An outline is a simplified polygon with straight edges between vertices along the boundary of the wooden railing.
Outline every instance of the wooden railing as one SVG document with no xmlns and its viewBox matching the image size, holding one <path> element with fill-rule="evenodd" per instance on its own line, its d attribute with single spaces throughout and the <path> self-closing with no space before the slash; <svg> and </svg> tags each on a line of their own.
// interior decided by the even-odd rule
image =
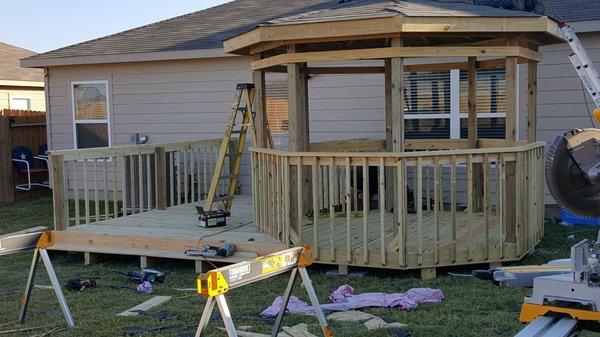
<svg viewBox="0 0 600 337">
<path fill-rule="evenodd" d="M 51 161 L 54 204 L 54 221 L 56 230 L 63 230 L 70 226 L 92 223 L 113 218 L 125 217 L 134 214 L 194 202 L 201 200 L 209 189 L 221 139 L 204 140 L 86 149 L 51 151 L 49 156 Z M 225 186 L 219 186 L 220 192 L 225 192 Z"/>
<path fill-rule="evenodd" d="M 535 143 L 516 147 L 395 153 L 287 152 L 264 149 L 251 149 L 252 167 L 252 181 L 255 219 L 259 229 L 287 243 L 312 245 L 319 262 L 343 265 L 363 265 L 405 269 L 434 267 L 448 265 L 505 261 L 518 259 L 532 249 L 540 240 L 543 232 L 544 194 L 544 143 Z"/>
</svg>

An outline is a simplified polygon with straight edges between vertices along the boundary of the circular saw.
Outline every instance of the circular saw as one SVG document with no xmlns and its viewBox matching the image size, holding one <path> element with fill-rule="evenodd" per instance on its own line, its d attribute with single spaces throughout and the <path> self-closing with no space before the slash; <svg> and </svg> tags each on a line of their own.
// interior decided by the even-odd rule
<svg viewBox="0 0 600 337">
<path fill-rule="evenodd" d="M 559 204 L 574 214 L 586 217 L 600 217 L 600 129 L 575 129 L 557 137 L 549 149 L 546 165 L 546 177 L 548 186 L 552 195 Z"/>
</svg>

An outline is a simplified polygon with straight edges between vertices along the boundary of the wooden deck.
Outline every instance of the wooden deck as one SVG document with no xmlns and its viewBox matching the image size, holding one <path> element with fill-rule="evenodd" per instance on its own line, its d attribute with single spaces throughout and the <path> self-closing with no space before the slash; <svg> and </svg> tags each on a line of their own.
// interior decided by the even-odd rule
<svg viewBox="0 0 600 337">
<path fill-rule="evenodd" d="M 71 227 L 63 231 L 56 231 L 58 244 L 52 249 L 64 251 L 126 255 L 194 260 L 198 259 L 184 255 L 185 250 L 203 247 L 208 244 L 213 245 L 218 245 L 224 242 L 233 242 L 237 248 L 236 254 L 230 258 L 221 258 L 212 260 L 223 262 L 236 262 L 277 251 L 286 248 L 281 242 L 257 230 L 252 221 L 251 196 L 238 196 L 234 203 L 234 211 L 231 217 L 227 219 L 227 227 L 205 228 L 199 227 L 194 203 L 169 207 L 166 211 L 154 210 L 115 219 L 110 219 L 94 223 Z"/>
</svg>

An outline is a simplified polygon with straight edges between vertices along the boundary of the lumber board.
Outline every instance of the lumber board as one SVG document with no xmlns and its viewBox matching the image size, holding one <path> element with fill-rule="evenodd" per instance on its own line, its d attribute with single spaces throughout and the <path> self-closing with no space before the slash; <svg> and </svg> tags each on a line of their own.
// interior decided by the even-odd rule
<svg viewBox="0 0 600 337">
<path fill-rule="evenodd" d="M 121 312 L 116 316 L 126 317 L 139 315 L 138 311 L 146 311 L 167 302 L 173 297 L 169 296 L 155 296 L 150 299 L 125 311 Z"/>
</svg>

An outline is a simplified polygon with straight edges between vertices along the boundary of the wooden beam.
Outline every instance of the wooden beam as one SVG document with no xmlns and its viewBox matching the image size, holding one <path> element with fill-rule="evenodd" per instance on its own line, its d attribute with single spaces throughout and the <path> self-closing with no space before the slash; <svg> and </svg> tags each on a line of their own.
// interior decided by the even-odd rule
<svg viewBox="0 0 600 337">
<path fill-rule="evenodd" d="M 517 89 L 517 77 L 518 65 L 516 57 L 506 57 L 506 129 L 506 133 L 505 137 L 506 141 L 506 146 L 515 146 L 517 139 L 518 104 L 517 99 L 518 94 Z"/>
<path fill-rule="evenodd" d="M 255 113 L 254 123 L 256 130 L 256 136 L 257 142 L 256 146 L 261 147 L 267 147 L 268 143 L 267 139 L 268 126 L 266 106 L 266 89 L 265 70 L 257 70 L 252 72 L 252 80 L 255 87 L 254 107 Z M 260 60 L 260 55 L 256 55 L 254 60 Z"/>
<path fill-rule="evenodd" d="M 395 16 L 395 17 L 307 23 L 299 24 L 263 26 L 224 41 L 224 50 L 229 53 L 233 52 L 242 53 L 252 47 L 254 51 L 262 51 L 267 50 L 277 44 L 269 44 L 265 47 L 259 48 L 260 44 L 277 41 L 281 44 L 298 44 L 309 39 L 313 43 L 331 41 L 338 41 L 375 36 L 404 33 L 439 33 L 448 35 L 452 33 L 465 35 L 487 33 L 544 33 L 557 41 L 563 40 L 557 22 L 547 17 L 524 17 L 520 18 L 460 17 L 413 17 Z"/>
<path fill-rule="evenodd" d="M 477 131 L 478 133 L 477 126 L 477 68 L 477 57 L 469 57 L 468 60 L 468 131 L 469 147 L 476 148 L 477 144 Z"/>
<path fill-rule="evenodd" d="M 49 157 L 51 165 L 52 182 L 53 204 L 54 227 L 56 231 L 66 230 L 69 225 L 68 198 L 66 185 L 67 183 L 65 171 L 67 169 L 64 163 L 64 157 L 61 155 L 52 155 Z"/>
<path fill-rule="evenodd" d="M 391 106 L 392 140 L 392 150 L 395 152 L 404 152 L 404 59 L 401 57 L 395 57 L 390 59 Z M 394 38 L 392 41 L 392 48 L 402 49 L 402 38 Z"/>
<path fill-rule="evenodd" d="M 163 147 L 157 147 L 155 150 L 155 161 L 156 183 L 156 206 L 158 210 L 167 210 L 167 186 L 166 179 L 167 181 L 166 166 L 166 156 L 165 151 Z"/>
<path fill-rule="evenodd" d="M 322 61 L 368 60 L 373 59 L 402 58 L 441 57 L 459 57 L 482 56 L 495 57 L 516 56 L 538 61 L 542 60 L 541 53 L 518 46 L 504 46 L 500 47 L 496 46 L 474 47 L 393 47 L 327 51 L 311 52 L 297 53 L 297 52 L 278 55 L 268 58 L 252 62 L 251 65 L 252 70 L 259 70 L 290 63 L 302 63 Z"/>
<path fill-rule="evenodd" d="M 528 65 L 528 117 L 527 130 L 528 142 L 532 143 L 537 141 L 537 87 L 538 73 L 537 68 L 538 64 L 534 61 L 530 61 Z"/>
</svg>

